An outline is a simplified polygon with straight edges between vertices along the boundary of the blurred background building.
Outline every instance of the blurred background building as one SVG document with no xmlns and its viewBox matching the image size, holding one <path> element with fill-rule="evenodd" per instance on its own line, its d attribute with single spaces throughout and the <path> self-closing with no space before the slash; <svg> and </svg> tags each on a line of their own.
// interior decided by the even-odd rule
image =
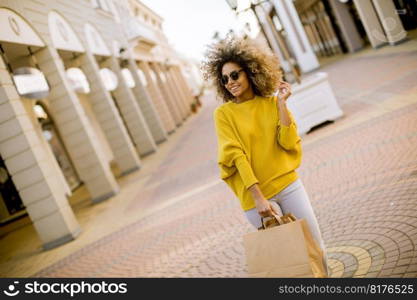
<svg viewBox="0 0 417 300">
<path fill-rule="evenodd" d="M 201 83 L 195 76 L 194 63 L 186 60 L 171 49 L 162 30 L 163 19 L 139 1 L 85 0 L 62 1 L 34 0 L 0 0 L 0 150 L 0 224 L 9 224 L 20 218 L 32 223 L 45 249 L 52 248 L 76 238 L 81 230 L 67 198 L 77 189 L 83 187 L 87 190 L 92 203 L 103 201 L 120 192 L 116 177 L 140 170 L 142 163 L 141 158 L 154 153 L 189 116 Z"/>
<path fill-rule="evenodd" d="M 409 36 L 416 37 L 417 21 L 417 3 L 413 0 L 277 0 L 226 0 L 230 7 L 237 12 L 242 24 L 246 24 L 246 32 L 251 38 L 262 40 L 278 55 L 285 71 L 291 74 L 291 69 L 295 68 L 298 73 L 308 73 L 319 68 L 320 63 L 331 57 L 356 52 L 369 46 L 376 49 L 385 46 L 394 46 L 407 40 Z"/>
<path fill-rule="evenodd" d="M 417 21 L 417 7 L 415 1 L 371 0 L 308 0 L 304 1 L 292 0 L 225 0 L 244 25 L 243 29 L 245 37 L 257 40 L 272 50 L 279 59 L 284 79 L 294 85 L 292 100 L 287 104 L 297 121 L 299 134 L 305 134 L 314 127 L 326 122 L 341 118 L 343 114 L 326 73 L 319 70 L 322 65 L 339 58 L 345 54 L 352 53 L 370 47 L 374 49 L 386 46 L 394 46 L 408 40 L 408 36 L 416 36 Z"/>
</svg>

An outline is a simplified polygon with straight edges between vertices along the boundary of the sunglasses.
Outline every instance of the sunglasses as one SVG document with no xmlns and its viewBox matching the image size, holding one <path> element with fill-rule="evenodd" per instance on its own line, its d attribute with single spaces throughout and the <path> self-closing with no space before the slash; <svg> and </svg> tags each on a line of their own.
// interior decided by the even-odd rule
<svg viewBox="0 0 417 300">
<path fill-rule="evenodd" d="M 238 80 L 240 72 L 241 72 L 244 70 L 242 69 L 233 71 L 228 75 L 223 75 L 222 74 L 221 81 L 223 85 L 227 85 L 229 81 L 229 76 L 234 81 Z"/>
</svg>

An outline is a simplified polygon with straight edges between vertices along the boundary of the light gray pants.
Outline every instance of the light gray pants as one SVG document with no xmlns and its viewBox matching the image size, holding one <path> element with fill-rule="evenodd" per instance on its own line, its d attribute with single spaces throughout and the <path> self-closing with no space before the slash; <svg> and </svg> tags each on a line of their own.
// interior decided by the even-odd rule
<svg viewBox="0 0 417 300">
<path fill-rule="evenodd" d="M 305 219 L 308 224 L 313 237 L 320 246 L 324 254 L 324 263 L 328 274 L 329 274 L 326 249 L 324 242 L 322 238 L 319 226 L 308 196 L 300 177 L 279 193 L 269 199 L 268 199 L 280 216 L 287 213 L 291 213 L 298 219 Z M 244 212 L 248 220 L 256 229 L 262 226 L 262 222 L 261 217 L 258 213 L 256 208 Z"/>
</svg>

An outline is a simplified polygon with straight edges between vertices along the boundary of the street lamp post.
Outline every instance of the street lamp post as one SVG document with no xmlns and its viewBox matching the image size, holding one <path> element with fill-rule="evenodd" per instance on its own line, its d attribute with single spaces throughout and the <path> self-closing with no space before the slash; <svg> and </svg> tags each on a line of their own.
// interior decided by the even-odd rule
<svg viewBox="0 0 417 300">
<path fill-rule="evenodd" d="M 263 10 L 265 16 L 269 27 L 285 58 L 289 62 L 291 69 L 292 73 L 297 83 L 301 83 L 300 77 L 298 72 L 293 65 L 292 60 L 284 41 L 283 40 L 280 35 L 277 31 L 274 25 L 272 20 L 269 15 L 265 10 L 262 4 L 268 2 L 269 4 L 269 0 L 259 1 L 255 3 L 251 0 L 249 5 L 251 6 L 242 11 L 252 10 L 256 18 L 260 28 L 267 41 L 270 48 L 273 49 L 267 35 L 266 34 L 262 24 L 256 11 L 256 8 L 259 4 Z M 238 14 L 237 9 L 237 0 L 225 0 L 231 8 L 233 10 Z"/>
</svg>

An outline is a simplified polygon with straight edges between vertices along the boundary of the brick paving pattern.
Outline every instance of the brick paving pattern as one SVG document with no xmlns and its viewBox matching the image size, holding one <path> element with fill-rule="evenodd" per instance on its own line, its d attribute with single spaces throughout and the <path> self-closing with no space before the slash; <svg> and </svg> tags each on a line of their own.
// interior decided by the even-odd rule
<svg viewBox="0 0 417 300">
<path fill-rule="evenodd" d="M 399 94 L 416 94 L 417 52 L 348 58 L 325 67 L 345 117 L 313 131 L 303 137 L 303 162 L 298 171 L 312 202 L 327 246 L 332 277 L 417 277 L 417 102 L 331 134 L 332 130 L 354 118 L 359 112 L 372 111 L 377 103 Z M 98 240 L 37 273 L 35 277 L 247 277 L 242 236 L 252 230 L 241 211 L 238 202 L 225 184 L 219 180 L 216 162 L 216 141 L 211 113 L 217 105 L 212 94 L 205 98 L 203 109 L 187 126 L 185 133 L 149 177 L 146 189 L 138 190 L 132 199 L 127 199 L 125 214 L 129 215 L 178 197 L 175 203 Z M 308 143 L 313 137 L 320 137 L 324 132 L 328 134 L 319 140 Z"/>
</svg>

